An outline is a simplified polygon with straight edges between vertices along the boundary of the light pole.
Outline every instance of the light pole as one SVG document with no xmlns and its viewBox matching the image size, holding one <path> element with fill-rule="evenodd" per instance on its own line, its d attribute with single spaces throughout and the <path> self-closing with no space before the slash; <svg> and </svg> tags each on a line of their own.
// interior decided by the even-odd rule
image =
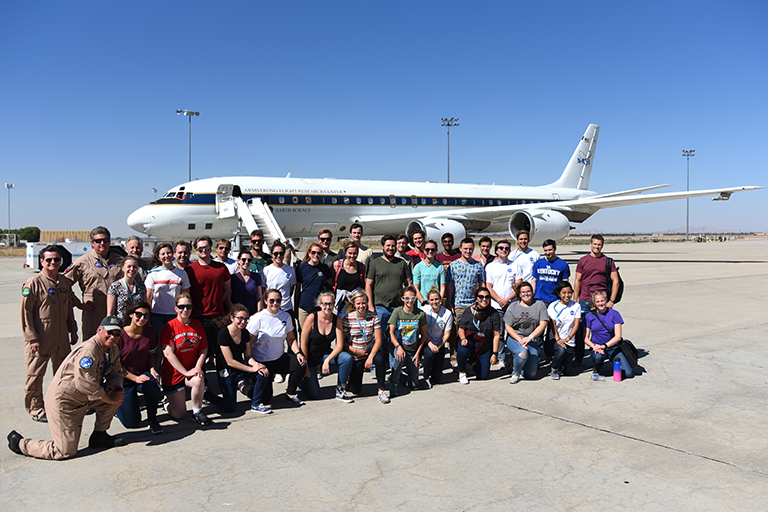
<svg viewBox="0 0 768 512">
<path fill-rule="evenodd" d="M 10 255 L 12 258 L 13 252 L 12 254 L 13 245 L 11 241 L 11 215 L 10 196 L 10 192 L 14 187 L 14 183 L 5 183 L 5 187 L 8 191 L 8 244 L 10 248 Z"/>
<path fill-rule="evenodd" d="M 459 126 L 459 118 L 441 118 L 441 126 L 447 126 L 447 183 L 450 183 L 450 126 Z"/>
<path fill-rule="evenodd" d="M 682 156 L 686 157 L 687 163 L 687 191 L 690 191 L 690 158 L 695 156 L 695 150 L 682 150 Z M 690 240 L 689 239 L 689 198 L 686 198 L 686 241 Z"/>
<path fill-rule="evenodd" d="M 191 124 L 193 116 L 199 116 L 199 111 L 183 110 L 180 109 L 176 111 L 177 115 L 183 115 L 189 117 L 189 180 L 191 183 Z"/>
<path fill-rule="evenodd" d="M 155 201 L 157 200 L 156 195 L 157 191 L 158 191 L 157 189 L 153 187 L 152 190 L 154 195 L 154 199 Z"/>
</svg>

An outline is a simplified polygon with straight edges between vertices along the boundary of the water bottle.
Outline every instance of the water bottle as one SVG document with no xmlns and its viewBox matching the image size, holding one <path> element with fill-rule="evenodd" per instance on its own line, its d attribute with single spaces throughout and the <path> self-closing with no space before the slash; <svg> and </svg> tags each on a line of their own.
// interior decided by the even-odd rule
<svg viewBox="0 0 768 512">
<path fill-rule="evenodd" d="M 621 361 L 617 359 L 613 363 L 613 381 L 616 382 L 622 382 Z"/>
<path fill-rule="evenodd" d="M 605 377 L 598 374 L 594 374 L 590 375 L 590 380 L 595 381 L 604 381 L 606 380 Z"/>
</svg>

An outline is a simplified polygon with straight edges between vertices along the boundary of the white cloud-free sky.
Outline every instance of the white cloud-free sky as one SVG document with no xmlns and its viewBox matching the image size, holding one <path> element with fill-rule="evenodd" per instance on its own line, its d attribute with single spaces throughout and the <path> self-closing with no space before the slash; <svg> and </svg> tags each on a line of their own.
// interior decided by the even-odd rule
<svg viewBox="0 0 768 512">
<path fill-rule="evenodd" d="M 188 179 L 188 122 L 175 109 L 200 110 L 192 125 L 192 178 L 239 175 L 415 180 L 446 180 L 446 135 L 440 117 L 460 117 L 460 126 L 451 130 L 451 182 L 539 185 L 557 179 L 589 122 L 602 126 L 589 188 L 603 193 L 669 182 L 669 191 L 686 189 L 685 149 L 697 150 L 691 162 L 691 189 L 767 184 L 764 147 L 768 139 L 768 29 L 768 3 L 755 1 L 652 2 L 358 1 L 29 2 L 10 0 L 0 3 L 0 180 L 15 183 L 11 198 L 13 228 L 32 225 L 45 229 L 87 229 L 103 223 L 116 235 L 132 234 L 124 221 L 131 212 L 173 186 Z M 691 225 L 768 231 L 765 190 L 736 194 L 728 202 L 691 199 Z M 578 228 L 608 231 L 661 231 L 685 225 L 685 200 L 601 211 Z M 7 192 L 0 207 L 0 228 L 7 228 Z"/>
</svg>

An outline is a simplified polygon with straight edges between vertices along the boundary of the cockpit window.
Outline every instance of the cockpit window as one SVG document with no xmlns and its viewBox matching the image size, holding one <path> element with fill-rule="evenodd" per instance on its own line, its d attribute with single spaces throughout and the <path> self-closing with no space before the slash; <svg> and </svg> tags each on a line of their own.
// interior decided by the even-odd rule
<svg viewBox="0 0 768 512">
<path fill-rule="evenodd" d="M 171 192 L 167 193 L 165 197 L 170 198 L 171 198 L 175 197 L 175 193 L 174 192 Z"/>
</svg>

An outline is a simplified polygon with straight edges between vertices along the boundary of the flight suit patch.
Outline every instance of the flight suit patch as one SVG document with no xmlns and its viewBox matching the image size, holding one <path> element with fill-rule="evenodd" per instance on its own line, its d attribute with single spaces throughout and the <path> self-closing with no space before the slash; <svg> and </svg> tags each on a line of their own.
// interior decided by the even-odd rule
<svg viewBox="0 0 768 512">
<path fill-rule="evenodd" d="M 98 268 L 102 268 L 103 266 L 101 262 L 100 261 L 96 261 L 94 264 L 95 267 Z"/>
<path fill-rule="evenodd" d="M 92 366 L 93 362 L 93 360 L 89 357 L 82 357 L 79 363 L 80 367 L 84 369 L 88 369 Z"/>
<path fill-rule="evenodd" d="M 54 287 L 50 287 L 47 289 L 47 293 L 52 296 L 56 294 L 56 288 Z"/>
<path fill-rule="evenodd" d="M 29 287 L 23 287 L 22 292 L 22 296 L 26 297 L 30 295 L 31 291 Z"/>
</svg>

